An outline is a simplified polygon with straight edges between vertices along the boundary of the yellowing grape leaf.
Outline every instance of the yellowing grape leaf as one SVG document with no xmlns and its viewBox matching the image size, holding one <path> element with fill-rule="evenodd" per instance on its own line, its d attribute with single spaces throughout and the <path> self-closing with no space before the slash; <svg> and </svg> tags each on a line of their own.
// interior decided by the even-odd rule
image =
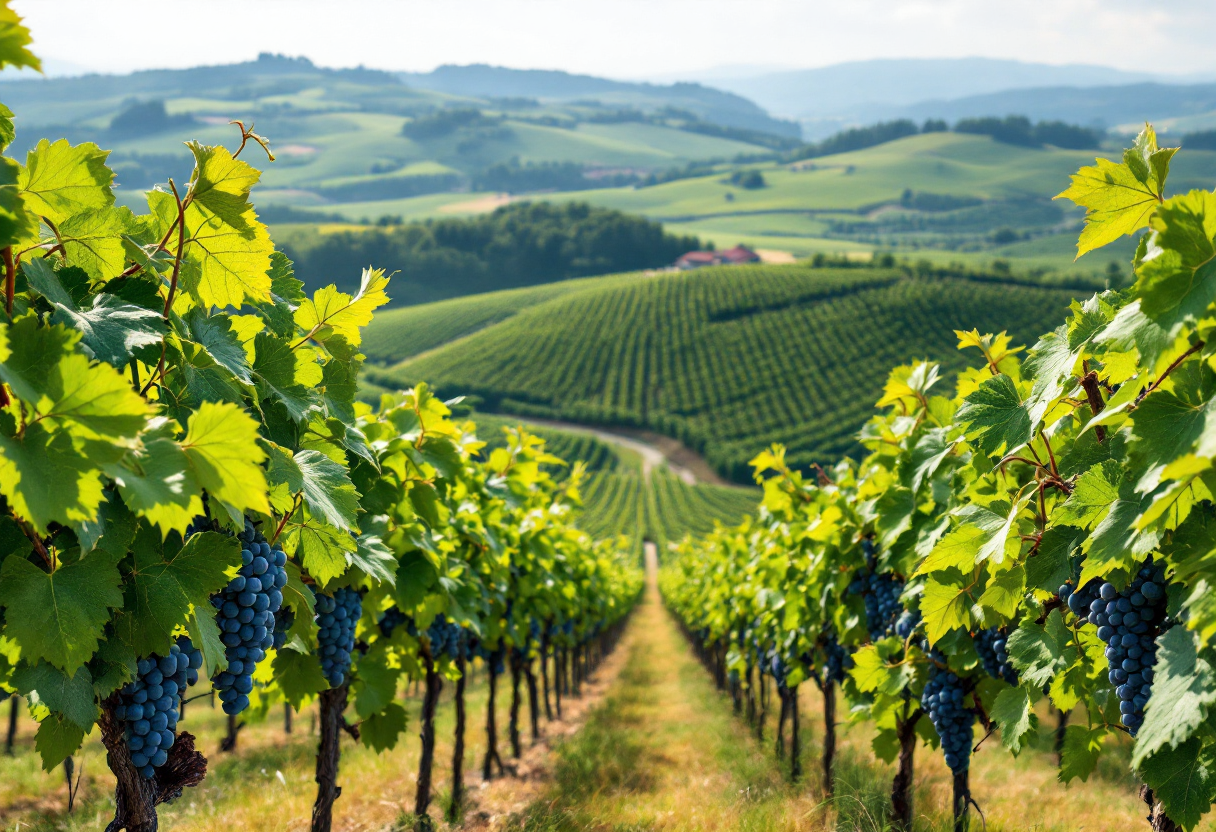
<svg viewBox="0 0 1216 832">
<path fill-rule="evenodd" d="M 350 345 L 358 346 L 361 342 L 360 328 L 371 321 L 374 310 L 390 300 L 384 291 L 389 281 L 382 269 L 364 269 L 360 289 L 354 297 L 339 291 L 333 285 L 317 291 L 312 298 L 301 303 L 295 313 L 295 322 L 298 327 L 318 340 L 326 340 L 322 337 L 323 328 L 328 327 L 335 334 L 343 336 Z"/>
<path fill-rule="evenodd" d="M 1122 163 L 1115 163 L 1103 158 L 1096 159 L 1096 166 L 1082 168 L 1071 177 L 1072 185 L 1054 198 L 1067 198 L 1086 210 L 1085 226 L 1079 238 L 1077 257 L 1146 226 L 1150 218 L 1164 198 L 1164 187 L 1170 160 L 1177 148 L 1158 149 L 1155 131 L 1147 124 L 1133 146 L 1124 152 Z"/>
<path fill-rule="evenodd" d="M 43 138 L 28 155 L 26 167 L 21 171 L 18 183 L 28 210 L 57 223 L 73 215 L 93 209 L 107 208 L 115 202 L 111 188 L 113 175 L 105 163 L 110 152 L 101 150 L 96 144 L 88 142 L 73 146 L 64 138 L 53 143 Z"/>
<path fill-rule="evenodd" d="M 258 441 L 258 423 L 238 406 L 230 403 L 204 402 L 189 419 L 186 436 L 181 444 L 189 461 L 196 483 L 213 497 L 238 510 L 252 510 L 270 514 L 265 476 L 261 467 L 265 454 Z"/>
<path fill-rule="evenodd" d="M 0 67 L 9 66 L 30 68 L 42 72 L 40 59 L 27 48 L 33 42 L 30 33 L 19 15 L 9 8 L 9 0 L 3 0 L 0 4 Z"/>
</svg>

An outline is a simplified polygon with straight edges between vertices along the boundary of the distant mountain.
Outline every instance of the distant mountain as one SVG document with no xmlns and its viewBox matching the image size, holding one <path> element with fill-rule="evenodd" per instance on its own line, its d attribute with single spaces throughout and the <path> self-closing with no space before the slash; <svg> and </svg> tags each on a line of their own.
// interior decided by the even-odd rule
<svg viewBox="0 0 1216 832">
<path fill-rule="evenodd" d="M 620 81 L 553 70 L 523 70 L 479 64 L 466 65 L 443 65 L 428 73 L 397 73 L 405 83 L 415 88 L 474 98 L 531 99 L 548 103 L 568 103 L 576 101 L 595 100 L 607 105 L 653 110 L 669 107 L 690 111 L 705 121 L 725 126 L 791 137 L 800 136 L 798 123 L 774 118 L 754 102 L 735 93 L 695 83 L 684 82 L 666 85 Z"/>
<path fill-rule="evenodd" d="M 1173 120 L 1208 115 L 1216 122 L 1216 84 L 1185 84 L 1140 83 L 1127 85 L 1090 87 L 1064 86 L 1010 90 L 943 101 L 924 101 L 905 109 L 902 114 L 916 119 L 939 118 L 954 120 L 961 118 L 1013 114 L 1024 115 L 1036 120 L 1062 120 L 1075 123 L 1111 127 L 1143 122 L 1166 123 Z"/>
<path fill-rule="evenodd" d="M 715 77 L 712 85 L 747 97 L 776 116 L 800 120 L 807 138 L 822 137 L 847 126 L 896 117 L 921 102 L 951 100 L 1025 88 L 1062 87 L 1081 88 L 1130 84 L 1161 79 L 1146 73 L 1136 73 L 1092 65 L 1053 65 L 983 58 L 953 59 L 884 59 L 843 63 L 816 69 L 796 70 L 733 78 Z M 1008 111 L 1001 109 L 980 113 L 984 115 L 1003 115 Z"/>
</svg>

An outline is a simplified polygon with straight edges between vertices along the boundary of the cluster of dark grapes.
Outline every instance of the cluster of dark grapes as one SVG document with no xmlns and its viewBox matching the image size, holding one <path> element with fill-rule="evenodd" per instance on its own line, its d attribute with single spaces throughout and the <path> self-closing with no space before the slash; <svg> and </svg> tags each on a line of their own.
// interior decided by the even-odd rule
<svg viewBox="0 0 1216 832">
<path fill-rule="evenodd" d="M 919 608 L 905 610 L 900 614 L 894 626 L 895 634 L 900 638 L 905 640 L 910 637 L 921 621 L 921 613 Z"/>
<path fill-rule="evenodd" d="M 286 555 L 279 546 L 272 547 L 247 519 L 245 529 L 236 536 L 242 544 L 242 566 L 239 572 L 221 592 L 212 597 L 212 604 L 217 610 L 217 619 L 229 666 L 213 679 L 213 685 L 219 693 L 225 713 L 232 715 L 242 712 L 249 704 L 248 695 L 252 689 L 252 674 L 267 650 L 274 646 L 275 617 L 282 605 L 282 589 L 287 582 Z"/>
<path fill-rule="evenodd" d="M 294 612 L 290 609 L 282 609 L 274 615 L 275 622 L 273 634 L 273 642 L 272 646 L 277 650 L 282 649 L 287 639 L 288 632 L 294 624 L 295 619 Z"/>
<path fill-rule="evenodd" d="M 1060 587 L 1058 593 L 1061 601 L 1065 602 L 1073 614 L 1081 618 L 1086 618 L 1090 615 L 1092 603 L 1099 598 L 1099 592 L 1103 582 L 1099 579 L 1093 579 L 1080 588 L 1075 588 L 1069 584 L 1065 584 Z"/>
<path fill-rule="evenodd" d="M 837 641 L 834 635 L 830 635 L 825 646 L 826 658 L 827 682 L 843 682 L 847 670 L 854 666 L 854 661 L 848 649 Z"/>
<path fill-rule="evenodd" d="M 430 646 L 431 655 L 435 658 L 445 655 L 457 658 L 462 652 L 467 659 L 467 645 L 463 635 L 463 629 L 457 624 L 450 621 L 441 612 L 433 621 L 426 633 Z"/>
<path fill-rule="evenodd" d="M 394 605 L 384 612 L 378 620 L 378 626 L 381 633 L 384 638 L 390 638 L 394 630 L 398 627 L 410 621 L 410 617 Z"/>
<path fill-rule="evenodd" d="M 972 748 L 974 713 L 964 707 L 965 692 L 962 681 L 952 671 L 934 668 L 922 695 L 921 703 L 940 738 L 946 763 L 955 774 L 968 770 Z"/>
<path fill-rule="evenodd" d="M 176 730 L 182 694 L 188 686 L 196 683 L 203 660 L 202 653 L 193 646 L 189 638 L 181 637 L 172 646 L 167 656 L 152 655 L 137 662 L 137 678 L 120 689 L 120 703 L 115 710 L 115 717 L 125 724 L 125 738 L 133 764 L 144 778 L 151 779 L 157 769 L 167 762 L 169 750 L 176 740 Z"/>
<path fill-rule="evenodd" d="M 362 595 L 354 588 L 342 587 L 329 594 L 317 593 L 315 607 L 318 617 L 318 640 L 323 674 L 333 689 L 342 686 L 351 664 L 351 654 L 354 649 L 356 625 L 362 614 Z"/>
<path fill-rule="evenodd" d="M 1098 587 L 1097 596 L 1090 603 L 1088 620 L 1098 627 L 1098 635 L 1107 645 L 1105 652 L 1109 662 L 1108 678 L 1120 700 L 1121 721 L 1134 736 L 1144 721 L 1144 709 L 1150 697 L 1157 651 L 1156 637 L 1168 627 L 1165 568 L 1150 558 L 1127 587 L 1120 592 L 1112 583 L 1104 582 Z"/>
<path fill-rule="evenodd" d="M 978 632 L 974 635 L 974 643 L 985 671 L 994 678 L 1001 679 L 1011 685 L 1018 685 L 1017 671 L 1009 661 L 1006 645 L 1006 635 L 998 628 L 989 628 Z"/>
<path fill-rule="evenodd" d="M 858 572 L 851 583 L 848 592 L 863 595 L 869 636 L 874 641 L 883 638 L 892 632 L 897 619 L 903 611 L 900 601 L 903 585 L 895 576 L 866 569 Z"/>
<path fill-rule="evenodd" d="M 783 689 L 786 685 L 786 667 L 784 662 L 780 655 L 776 650 L 769 651 L 769 671 L 778 687 Z"/>
</svg>

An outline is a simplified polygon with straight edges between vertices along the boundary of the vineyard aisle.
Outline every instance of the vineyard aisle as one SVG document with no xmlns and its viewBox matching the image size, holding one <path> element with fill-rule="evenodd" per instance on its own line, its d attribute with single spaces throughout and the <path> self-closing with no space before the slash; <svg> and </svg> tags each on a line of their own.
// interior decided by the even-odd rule
<svg viewBox="0 0 1216 832">
<path fill-rule="evenodd" d="M 648 587 L 644 601 L 634 615 L 625 666 L 607 696 L 578 734 L 559 748 L 553 792 L 533 805 L 514 828 L 522 830 L 630 829 L 768 829 L 800 827 L 797 819 L 815 814 L 816 799 L 803 788 L 789 786 L 768 750 L 762 751 L 717 692 L 661 604 L 656 584 L 654 547 L 647 544 Z"/>
</svg>

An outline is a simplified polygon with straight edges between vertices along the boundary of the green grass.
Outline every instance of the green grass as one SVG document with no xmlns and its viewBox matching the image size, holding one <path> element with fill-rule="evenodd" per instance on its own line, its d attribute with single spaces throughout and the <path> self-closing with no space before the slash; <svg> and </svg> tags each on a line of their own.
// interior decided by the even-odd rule
<svg viewBox="0 0 1216 832">
<path fill-rule="evenodd" d="M 772 442 L 786 443 L 794 463 L 827 462 L 856 450 L 854 435 L 870 414 L 890 368 L 915 357 L 936 360 L 957 371 L 968 360 L 957 351 L 954 329 L 1009 330 L 1016 342 L 1025 343 L 1062 314 L 1077 291 L 989 280 L 909 277 L 899 270 L 817 269 L 799 265 L 705 269 L 638 280 L 584 281 L 582 289 L 522 307 L 511 316 L 475 330 L 450 329 L 453 341 L 384 369 L 368 370 L 369 381 L 391 386 L 426 380 L 447 395 L 471 394 L 482 399 L 481 409 L 591 423 L 643 427 L 678 439 L 702 454 L 724 477 L 750 483 L 749 459 Z M 365 349 L 383 362 L 392 351 L 393 324 L 370 330 Z M 409 311 L 425 318 L 428 306 Z"/>
</svg>

